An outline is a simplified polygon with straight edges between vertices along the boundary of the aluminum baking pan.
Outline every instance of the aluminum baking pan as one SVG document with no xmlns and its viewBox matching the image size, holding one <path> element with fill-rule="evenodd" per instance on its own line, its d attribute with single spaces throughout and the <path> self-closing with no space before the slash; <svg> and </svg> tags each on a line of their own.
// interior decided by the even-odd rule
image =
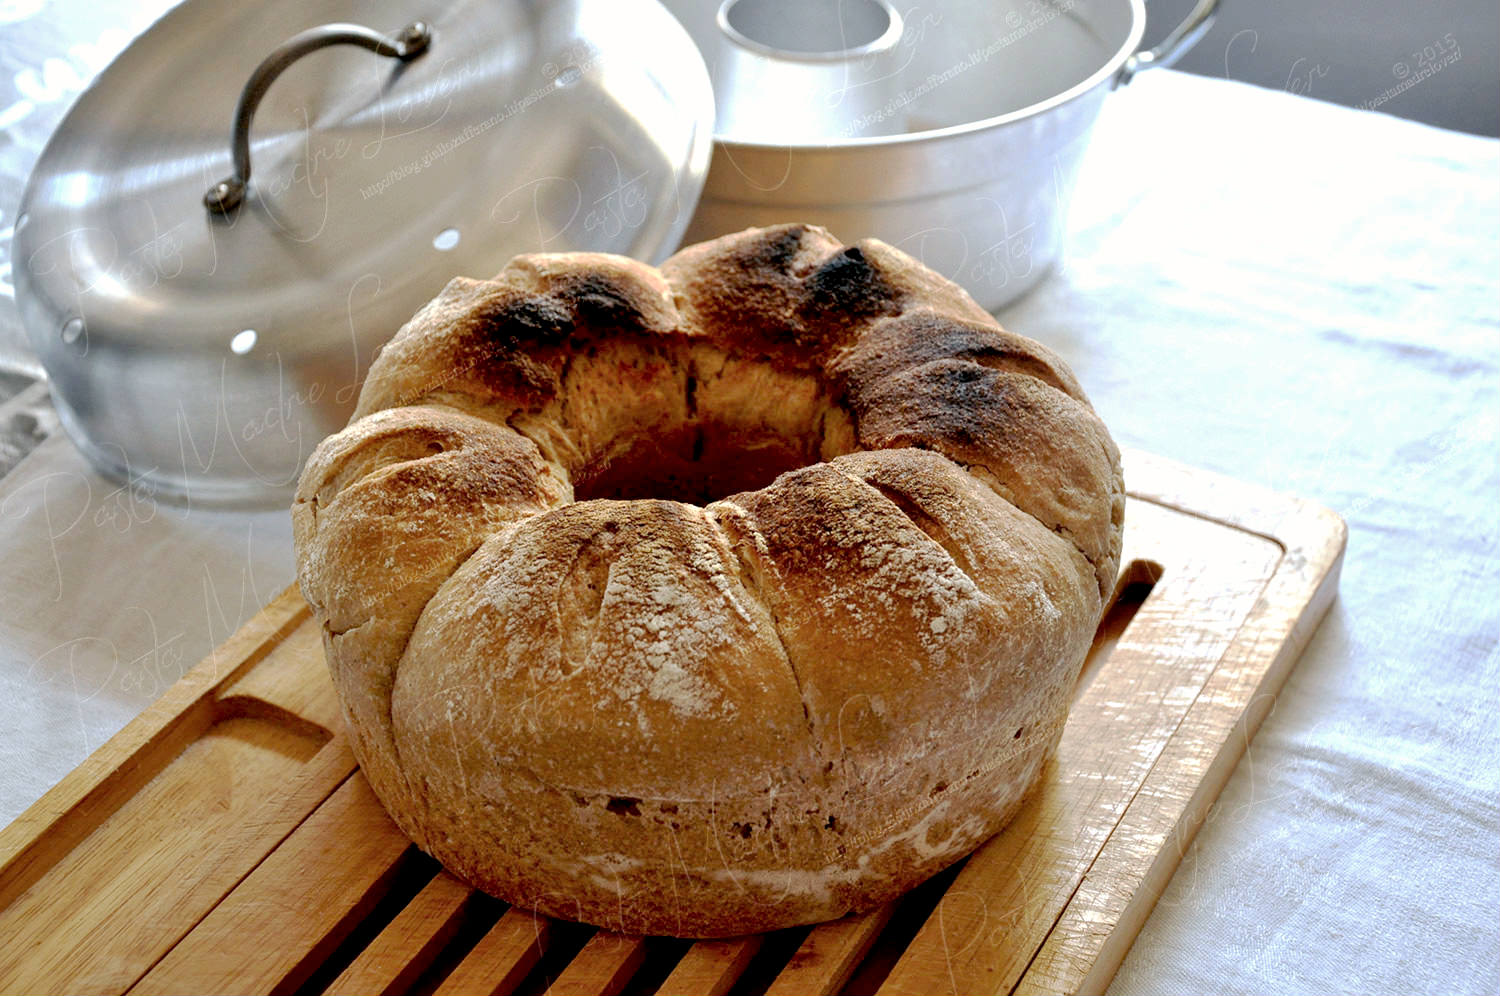
<svg viewBox="0 0 1500 996">
<path fill-rule="evenodd" d="M 1202 36 L 1216 11 L 1218 0 L 1202 0 L 1158 47 L 1141 49 L 1146 17 L 1142 0 L 998 0 L 925 6 L 884 0 L 723 0 L 666 0 L 707 60 L 718 106 L 715 147 L 708 178 L 686 238 L 691 242 L 756 225 L 798 220 L 824 225 L 845 242 L 872 235 L 895 245 L 965 286 L 985 307 L 996 310 L 1032 287 L 1059 257 L 1067 205 L 1082 152 L 1107 93 L 1142 70 L 1170 64 Z"/>
</svg>

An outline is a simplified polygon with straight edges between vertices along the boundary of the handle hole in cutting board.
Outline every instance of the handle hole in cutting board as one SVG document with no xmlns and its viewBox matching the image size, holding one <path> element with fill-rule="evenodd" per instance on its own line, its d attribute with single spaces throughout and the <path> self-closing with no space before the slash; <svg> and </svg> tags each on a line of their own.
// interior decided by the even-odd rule
<svg viewBox="0 0 1500 996">
<path fill-rule="evenodd" d="M 1107 660 L 1116 645 L 1162 577 L 1164 568 L 1157 562 L 1137 559 L 1132 561 L 1121 571 L 1109 606 L 1102 618 L 1076 683 L 1073 695 L 1075 701 L 1088 686 Z"/>
</svg>

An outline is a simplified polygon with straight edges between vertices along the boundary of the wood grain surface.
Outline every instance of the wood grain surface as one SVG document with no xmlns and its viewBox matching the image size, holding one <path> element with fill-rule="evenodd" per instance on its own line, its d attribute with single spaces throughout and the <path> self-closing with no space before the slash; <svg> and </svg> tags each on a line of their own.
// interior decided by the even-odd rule
<svg viewBox="0 0 1500 996">
<path fill-rule="evenodd" d="M 702 942 L 632 937 L 557 922 L 480 896 L 415 850 L 384 815 L 346 746 L 316 624 L 291 588 L 0 834 L 0 992 L 453 993 L 831 993 L 936 994 L 1094 992 L 1105 988 L 1335 593 L 1346 530 L 1335 515 L 1309 503 L 1138 453 L 1126 454 L 1129 491 L 1122 579 L 1084 670 L 1056 759 L 1013 824 L 943 876 L 879 910 L 778 934 Z"/>
</svg>

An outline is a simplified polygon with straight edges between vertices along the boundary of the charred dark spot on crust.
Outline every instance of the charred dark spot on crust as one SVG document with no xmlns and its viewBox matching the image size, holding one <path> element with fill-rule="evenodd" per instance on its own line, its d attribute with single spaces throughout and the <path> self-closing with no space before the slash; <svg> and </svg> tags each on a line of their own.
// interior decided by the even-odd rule
<svg viewBox="0 0 1500 996">
<path fill-rule="evenodd" d="M 768 229 L 759 240 L 746 245 L 738 260 L 742 267 L 754 269 L 764 268 L 786 273 L 790 272 L 792 264 L 800 248 L 807 229 L 805 225 L 789 225 L 784 227 Z"/>
<path fill-rule="evenodd" d="M 555 363 L 546 362 L 536 354 L 541 347 L 564 347 L 573 328 L 571 309 L 547 294 L 523 299 L 501 293 L 483 300 L 465 315 L 463 332 L 456 342 L 451 367 L 478 381 L 489 391 L 501 398 L 531 395 L 551 396 L 559 387 L 559 373 Z"/>
<path fill-rule="evenodd" d="M 551 399 L 560 388 L 567 362 L 576 355 L 597 356 L 597 344 L 614 336 L 638 336 L 648 339 L 656 330 L 650 322 L 651 302 L 645 291 L 628 280 L 607 273 L 587 272 L 554 280 L 546 292 L 518 297 L 514 291 L 500 290 L 477 303 L 466 316 L 467 333 L 459 341 L 452 364 L 455 368 L 472 372 L 472 376 L 499 397 L 531 396 Z"/>
<path fill-rule="evenodd" d="M 894 378 L 880 383 L 868 407 L 887 410 L 893 427 L 902 426 L 908 438 L 943 440 L 968 448 L 999 440 L 984 439 L 992 432 L 1003 433 L 1006 420 L 991 418 L 992 409 L 1003 403 L 992 372 L 973 364 L 945 364 L 921 369 L 909 377 Z"/>
<path fill-rule="evenodd" d="M 799 317 L 807 324 L 833 322 L 844 326 L 851 319 L 863 319 L 884 313 L 895 313 L 899 305 L 899 294 L 881 275 L 857 247 L 850 247 L 830 257 L 804 281 L 805 297 L 798 309 Z"/>
<path fill-rule="evenodd" d="M 611 813 L 634 816 L 640 816 L 639 806 L 640 799 L 632 797 L 612 797 L 607 800 L 606 809 Z"/>
<path fill-rule="evenodd" d="M 726 241 L 709 256 L 718 275 L 693 287 L 688 308 L 700 318 L 713 340 L 732 340 L 733 351 L 741 356 L 762 358 L 788 369 L 822 373 L 830 351 L 842 347 L 870 318 L 899 312 L 903 297 L 859 247 L 841 247 L 824 257 L 830 247 L 826 235 L 803 224 L 772 227 L 750 236 Z"/>
<path fill-rule="evenodd" d="M 961 418 L 966 425 L 972 423 L 976 415 L 982 415 L 984 423 L 1005 424 L 1019 413 L 1009 383 L 1001 373 L 971 362 L 951 361 L 932 365 L 923 369 L 923 380 L 928 386 L 927 396 L 939 404 L 944 416 Z"/>
<path fill-rule="evenodd" d="M 858 427 L 861 444 L 875 448 L 916 445 L 934 446 L 953 459 L 968 459 L 979 453 L 1003 453 L 1018 442 L 1014 436 L 1036 420 L 1023 397 L 1018 397 L 1017 377 L 966 361 L 940 361 L 883 378 L 868 387 L 850 393 L 853 409 L 861 414 Z"/>
<path fill-rule="evenodd" d="M 795 345 L 801 330 L 788 327 L 788 319 L 803 294 L 795 269 L 809 230 L 806 225 L 783 225 L 738 238 L 728 239 L 711 249 L 705 268 L 716 275 L 708 280 L 688 279 L 678 306 L 696 314 L 710 339 L 728 344 L 734 339 L 732 351 L 741 356 L 755 356 L 758 348 L 767 357 L 774 355 L 777 361 L 800 366 L 796 351 L 784 348 Z M 730 285 L 734 294 L 725 293 Z"/>
<path fill-rule="evenodd" d="M 562 291 L 574 302 L 578 323 L 594 332 L 627 333 L 644 333 L 650 331 L 643 303 L 630 287 L 621 281 L 600 273 L 589 273 L 570 281 Z"/>
<path fill-rule="evenodd" d="M 741 278 L 761 283 L 784 283 L 792 273 L 793 265 L 801 249 L 808 226 L 794 224 L 769 227 L 753 238 L 738 240 L 726 247 L 726 253 L 719 259 L 720 263 L 729 265 L 740 271 Z"/>
<path fill-rule="evenodd" d="M 637 334 L 652 331 L 647 319 L 647 302 L 637 288 L 610 274 L 587 272 L 556 281 L 547 292 L 518 298 L 501 293 L 478 304 L 468 318 L 486 349 L 504 354 L 541 346 L 572 346 L 580 351 L 603 334 Z"/>
<path fill-rule="evenodd" d="M 514 351 L 525 346 L 560 344 L 573 330 L 571 310 L 552 295 L 539 295 L 520 299 L 499 297 L 487 300 L 473 311 L 470 317 L 474 327 L 492 346 Z"/>
<path fill-rule="evenodd" d="M 987 379 L 983 367 L 965 365 L 945 371 L 945 375 L 951 382 L 961 385 L 968 385 L 978 383 Z"/>
</svg>

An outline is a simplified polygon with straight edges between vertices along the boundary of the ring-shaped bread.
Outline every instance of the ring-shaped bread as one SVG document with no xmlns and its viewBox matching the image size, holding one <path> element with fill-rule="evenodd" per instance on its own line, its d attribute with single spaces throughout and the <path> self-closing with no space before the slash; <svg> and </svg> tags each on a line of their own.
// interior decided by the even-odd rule
<svg viewBox="0 0 1500 996">
<path fill-rule="evenodd" d="M 735 935 L 831 918 L 885 902 L 963 856 L 1009 821 L 1057 744 L 1074 684 L 1117 570 L 1124 499 L 1117 448 L 1062 361 L 1036 342 L 1004 331 L 959 288 L 879 240 L 845 247 L 820 228 L 792 225 L 743 232 L 682 250 L 658 270 L 621 257 L 585 253 L 520 256 L 492 281 L 453 280 L 376 357 L 349 427 L 321 443 L 305 469 L 293 510 L 300 585 L 318 620 L 355 753 L 374 791 L 405 834 L 471 884 L 520 906 L 621 931 L 694 937 Z"/>
</svg>

